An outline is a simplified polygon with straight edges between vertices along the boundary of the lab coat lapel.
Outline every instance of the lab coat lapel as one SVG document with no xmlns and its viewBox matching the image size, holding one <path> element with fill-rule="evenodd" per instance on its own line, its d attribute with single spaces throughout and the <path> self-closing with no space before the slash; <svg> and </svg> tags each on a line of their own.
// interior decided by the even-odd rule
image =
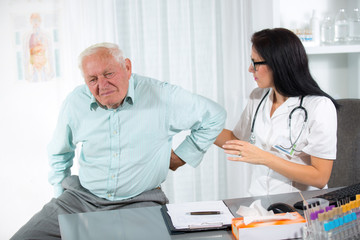
<svg viewBox="0 0 360 240">
<path fill-rule="evenodd" d="M 287 99 L 281 106 L 277 108 L 272 116 L 272 118 L 274 118 L 278 116 L 280 116 L 284 114 L 289 115 L 289 114 L 292 110 L 298 103 L 299 98 L 297 97 L 291 97 Z M 271 104 L 272 106 L 272 98 L 274 97 L 271 97 Z"/>
</svg>

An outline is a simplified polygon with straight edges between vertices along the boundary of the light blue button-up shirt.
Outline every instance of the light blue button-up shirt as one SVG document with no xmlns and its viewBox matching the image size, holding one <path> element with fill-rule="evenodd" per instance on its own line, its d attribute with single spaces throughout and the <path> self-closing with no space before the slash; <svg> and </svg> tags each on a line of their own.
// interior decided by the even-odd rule
<svg viewBox="0 0 360 240">
<path fill-rule="evenodd" d="M 158 187 L 166 178 L 169 168 L 172 140 L 174 135 L 184 130 L 191 130 L 191 132 L 175 151 L 178 156 L 194 168 L 200 163 L 205 152 L 215 140 L 217 136 L 223 129 L 226 116 L 225 110 L 215 102 L 201 96 L 193 94 L 179 87 L 163 82 L 133 74 L 129 81 L 129 89 L 122 105 L 115 109 L 105 109 L 100 107 L 86 85 L 79 86 L 69 94 L 63 104 L 53 138 L 48 147 L 49 158 L 51 169 L 49 176 L 49 181 L 55 188 L 55 196 L 59 196 L 63 191 L 61 184 L 63 179 L 71 174 L 70 168 L 73 164 L 76 146 L 82 145 L 79 157 L 79 178 L 82 185 L 97 196 L 111 200 L 118 200 L 130 198 L 140 194 L 145 191 Z"/>
</svg>

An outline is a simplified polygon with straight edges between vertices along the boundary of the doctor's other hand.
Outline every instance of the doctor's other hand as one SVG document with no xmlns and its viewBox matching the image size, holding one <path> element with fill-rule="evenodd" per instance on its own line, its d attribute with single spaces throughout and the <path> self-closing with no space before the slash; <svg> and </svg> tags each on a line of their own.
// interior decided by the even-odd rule
<svg viewBox="0 0 360 240">
<path fill-rule="evenodd" d="M 233 155 L 233 156 L 227 158 L 228 160 L 235 161 L 239 161 L 253 164 L 262 165 L 266 165 L 266 162 L 269 156 L 268 155 L 269 153 L 246 141 L 236 140 L 229 140 L 231 141 L 226 141 L 224 145 L 222 147 L 225 151 L 224 150 L 225 153 Z"/>
<path fill-rule="evenodd" d="M 175 171 L 177 168 L 186 164 L 186 162 L 185 162 L 175 154 L 173 150 L 171 150 L 170 164 L 169 169 L 172 169 L 170 170 Z"/>
</svg>

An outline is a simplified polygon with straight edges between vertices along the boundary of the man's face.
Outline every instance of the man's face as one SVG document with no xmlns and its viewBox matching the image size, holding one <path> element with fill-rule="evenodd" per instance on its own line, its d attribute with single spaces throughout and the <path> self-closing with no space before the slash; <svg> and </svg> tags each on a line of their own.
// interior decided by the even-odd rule
<svg viewBox="0 0 360 240">
<path fill-rule="evenodd" d="M 91 92 L 100 104 L 109 108 L 115 109 L 121 105 L 127 93 L 129 84 L 129 80 L 131 76 L 131 63 L 129 59 L 125 59 L 125 63 L 124 66 L 120 63 L 115 60 L 114 57 L 105 50 L 100 50 L 94 54 L 84 57 L 82 64 L 83 72 L 85 81 Z"/>
</svg>

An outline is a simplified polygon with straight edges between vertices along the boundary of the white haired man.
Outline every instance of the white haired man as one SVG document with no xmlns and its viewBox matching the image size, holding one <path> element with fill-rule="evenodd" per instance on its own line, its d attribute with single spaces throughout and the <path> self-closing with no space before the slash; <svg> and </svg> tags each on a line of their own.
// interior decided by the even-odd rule
<svg viewBox="0 0 360 240">
<path fill-rule="evenodd" d="M 116 44 L 104 43 L 91 46 L 82 52 L 79 57 L 80 68 L 86 83 L 78 87 L 68 95 L 63 104 L 53 138 L 48 147 L 51 170 L 48 181 L 55 187 L 55 197 L 38 213 L 34 216 L 14 235 L 12 239 L 61 239 L 57 215 L 62 214 L 150 206 L 167 203 L 168 199 L 160 188 L 161 183 L 165 181 L 169 168 L 173 170 L 186 163 L 194 167 L 200 163 L 205 152 L 210 147 L 224 127 L 226 113 L 223 108 L 211 100 L 184 90 L 180 87 L 132 73 L 130 60 L 123 57 L 122 52 Z M 184 130 L 192 131 L 174 152 L 172 149 L 172 136 Z M 72 165 L 76 147 L 81 145 L 81 152 L 79 158 L 79 176 L 71 176 L 70 169 Z"/>
</svg>

